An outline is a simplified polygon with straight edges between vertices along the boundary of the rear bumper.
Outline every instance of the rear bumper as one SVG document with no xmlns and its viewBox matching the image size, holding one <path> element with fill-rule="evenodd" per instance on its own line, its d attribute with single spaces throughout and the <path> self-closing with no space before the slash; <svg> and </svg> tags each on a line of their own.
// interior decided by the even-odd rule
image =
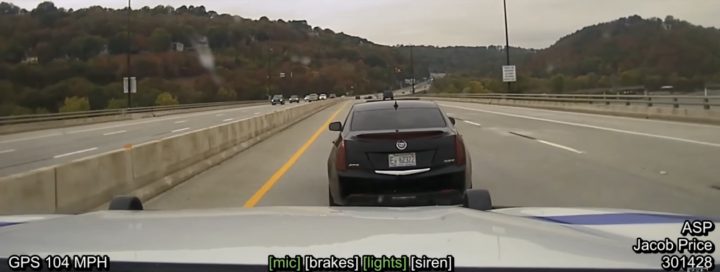
<svg viewBox="0 0 720 272">
<path fill-rule="evenodd" d="M 349 170 L 337 173 L 336 179 L 331 179 L 330 187 L 336 203 L 347 205 L 400 205 L 404 206 L 411 205 L 444 205 L 460 203 L 464 191 L 471 187 L 465 166 L 446 166 L 441 168 L 431 169 L 430 171 L 407 175 L 393 175 L 379 174 L 369 170 Z"/>
</svg>

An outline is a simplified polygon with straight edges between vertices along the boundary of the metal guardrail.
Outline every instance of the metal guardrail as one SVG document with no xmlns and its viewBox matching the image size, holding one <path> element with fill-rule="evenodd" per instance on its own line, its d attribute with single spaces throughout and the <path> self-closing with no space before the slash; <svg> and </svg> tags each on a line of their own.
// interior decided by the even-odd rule
<svg viewBox="0 0 720 272">
<path fill-rule="evenodd" d="M 0 125 L 4 125 L 45 121 L 61 120 L 107 116 L 132 114 L 137 113 L 159 112 L 162 111 L 191 109 L 198 108 L 215 107 L 239 105 L 266 102 L 265 100 L 248 100 L 246 101 L 220 102 L 186 104 L 163 106 L 141 107 L 131 108 L 85 111 L 75 112 L 40 114 L 21 115 L 9 116 L 0 116 Z"/>
<path fill-rule="evenodd" d="M 709 110 L 720 106 L 720 96 L 694 96 L 652 95 L 648 96 L 644 95 L 605 95 L 601 94 L 597 95 L 581 94 L 517 94 L 495 93 L 477 94 L 457 93 L 431 93 L 418 96 L 435 97 L 470 98 L 481 99 L 515 100 L 534 101 L 567 102 L 578 103 L 611 105 L 612 104 L 624 104 L 628 106 L 642 104 L 651 107 L 658 105 L 670 105 L 675 108 L 695 106 L 696 107 L 700 106 L 704 109 Z"/>
</svg>

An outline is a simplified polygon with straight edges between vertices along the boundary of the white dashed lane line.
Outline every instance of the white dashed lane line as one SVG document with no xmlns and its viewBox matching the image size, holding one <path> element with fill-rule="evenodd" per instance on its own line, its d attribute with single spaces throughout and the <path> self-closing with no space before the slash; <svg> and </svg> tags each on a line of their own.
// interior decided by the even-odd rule
<svg viewBox="0 0 720 272">
<path fill-rule="evenodd" d="M 541 143 L 554 147 L 573 152 L 578 154 L 582 154 L 585 152 L 570 147 L 547 141 L 538 139 L 534 137 L 515 132 L 511 131 L 509 131 L 509 133 L 517 136 L 532 140 Z"/>
<path fill-rule="evenodd" d="M 473 125 L 477 126 L 481 126 L 481 124 L 470 121 L 464 120 L 463 122 Z"/>
<path fill-rule="evenodd" d="M 121 131 L 116 131 L 104 133 L 103 136 L 107 136 L 112 135 L 119 134 L 127 132 L 126 130 L 119 130 Z"/>
<path fill-rule="evenodd" d="M 174 124 L 179 124 L 184 123 L 187 121 L 185 120 L 181 120 L 179 121 L 175 121 Z"/>
<path fill-rule="evenodd" d="M 60 133 L 54 133 L 50 134 L 34 136 L 27 137 L 14 139 L 4 140 L 0 141 L 0 144 L 5 143 L 9 143 L 22 141 L 38 139 L 49 137 L 58 136 L 63 135 Z"/>
<path fill-rule="evenodd" d="M 558 148 L 573 152 L 579 154 L 583 154 L 584 152 L 576 149 L 565 146 L 558 144 L 542 140 L 535 140 L 538 142 L 548 145 Z"/>
<path fill-rule="evenodd" d="M 74 155 L 87 152 L 93 151 L 99 149 L 96 147 L 92 147 L 94 148 L 90 148 L 76 151 L 63 154 L 53 156 L 54 159 L 65 157 Z"/>
<path fill-rule="evenodd" d="M 439 104 L 442 106 L 467 110 L 472 111 L 480 112 L 526 119 L 560 124 L 579 127 L 608 131 L 627 134 L 675 141 L 709 146 L 716 147 L 720 147 L 720 143 L 708 142 L 668 136 L 634 131 L 591 125 L 579 123 L 556 120 L 523 115 L 492 111 L 445 104 Z"/>
<path fill-rule="evenodd" d="M 177 129 L 170 132 L 173 133 L 182 132 L 183 131 L 191 129 L 188 127 L 185 128 Z"/>
<path fill-rule="evenodd" d="M 0 150 L 0 154 L 4 154 L 9 153 L 16 151 L 15 149 L 8 149 L 6 150 Z"/>
</svg>

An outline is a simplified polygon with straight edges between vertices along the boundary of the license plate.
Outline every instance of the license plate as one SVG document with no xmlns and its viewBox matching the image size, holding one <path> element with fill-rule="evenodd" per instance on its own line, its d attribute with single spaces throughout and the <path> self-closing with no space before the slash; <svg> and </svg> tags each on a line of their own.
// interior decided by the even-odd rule
<svg viewBox="0 0 720 272">
<path fill-rule="evenodd" d="M 402 153 L 400 154 L 389 154 L 388 157 L 389 167 L 393 168 L 394 167 L 401 167 L 416 166 L 416 153 Z"/>
</svg>

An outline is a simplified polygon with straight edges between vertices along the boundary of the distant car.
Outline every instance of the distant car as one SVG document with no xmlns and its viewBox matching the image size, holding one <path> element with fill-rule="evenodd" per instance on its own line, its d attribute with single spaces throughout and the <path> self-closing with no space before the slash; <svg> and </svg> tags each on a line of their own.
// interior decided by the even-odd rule
<svg viewBox="0 0 720 272">
<path fill-rule="evenodd" d="M 282 95 L 274 95 L 271 100 L 271 104 L 274 105 L 279 104 L 284 105 L 285 103 L 284 99 Z"/>
<path fill-rule="evenodd" d="M 355 99 L 361 99 L 361 96 L 357 95 L 356 97 L 355 95 Z"/>
<path fill-rule="evenodd" d="M 470 155 L 466 150 L 462 137 L 454 125 L 456 120 L 447 116 L 435 102 L 415 100 L 396 100 L 354 104 L 346 117 L 346 123 L 334 122 L 329 125 L 329 130 L 340 132 L 335 140 L 327 162 L 329 182 L 329 205 L 341 205 L 452 205 L 459 204 L 466 190 L 472 188 Z"/>
<path fill-rule="evenodd" d="M 300 101 L 299 97 L 296 95 L 291 95 L 289 99 L 288 100 L 289 103 L 299 103 Z"/>
<path fill-rule="evenodd" d="M 327 95 L 323 93 L 319 95 L 319 100 L 325 100 L 327 99 Z"/>
<path fill-rule="evenodd" d="M 391 90 L 387 90 L 383 92 L 383 100 L 392 100 L 394 99 L 394 95 L 392 91 Z"/>
<path fill-rule="evenodd" d="M 371 95 L 367 95 L 369 96 L 365 96 L 364 99 L 373 99 L 375 98 Z"/>
<path fill-rule="evenodd" d="M 336 95 L 334 94 L 329 94 L 329 98 L 332 98 L 330 99 L 335 98 L 336 98 Z"/>
<path fill-rule="evenodd" d="M 313 93 L 309 95 L 308 96 L 308 100 L 306 101 L 310 102 L 317 101 L 319 99 L 317 94 Z"/>
<path fill-rule="evenodd" d="M 304 97 L 304 101 L 306 102 L 309 102 L 310 96 L 311 95 L 307 95 Z"/>
</svg>

